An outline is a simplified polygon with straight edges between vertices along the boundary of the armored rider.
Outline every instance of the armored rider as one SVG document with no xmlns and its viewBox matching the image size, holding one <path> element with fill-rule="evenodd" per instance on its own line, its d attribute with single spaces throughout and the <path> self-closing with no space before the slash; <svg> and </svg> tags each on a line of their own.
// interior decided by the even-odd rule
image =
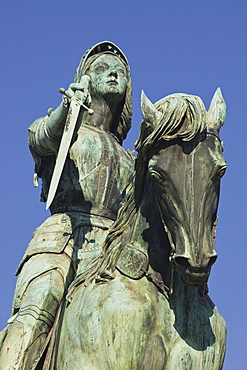
<svg viewBox="0 0 247 370">
<path fill-rule="evenodd" d="M 94 113 L 90 115 L 88 111 L 81 106 L 71 143 L 54 198 L 50 206 L 51 216 L 40 226 L 35 231 L 17 271 L 18 278 L 13 303 L 12 315 L 2 333 L 2 345 L 0 357 L 1 369 L 31 370 L 35 369 L 48 339 L 59 307 L 68 287 L 76 276 L 83 274 L 99 255 L 109 227 L 116 218 L 117 212 L 122 203 L 126 188 L 133 173 L 133 159 L 121 146 L 131 125 L 131 104 L 132 92 L 129 65 L 124 53 L 112 42 L 101 42 L 88 50 L 83 56 L 77 69 L 74 81 L 69 87 L 67 95 L 71 97 L 78 92 L 83 103 L 90 106 Z M 29 146 L 35 162 L 35 183 L 38 177 L 42 179 L 41 201 L 46 201 L 57 155 L 70 105 L 70 98 L 65 97 L 57 109 L 48 111 L 47 116 L 38 119 L 29 127 Z M 87 74 L 89 83 L 86 88 L 81 79 Z"/>
</svg>

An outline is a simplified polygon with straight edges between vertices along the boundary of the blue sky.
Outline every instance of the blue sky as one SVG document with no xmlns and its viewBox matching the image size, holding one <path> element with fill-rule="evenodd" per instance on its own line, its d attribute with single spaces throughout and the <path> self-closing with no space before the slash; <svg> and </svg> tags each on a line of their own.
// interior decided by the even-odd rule
<svg viewBox="0 0 247 370">
<path fill-rule="evenodd" d="M 1 83 L 0 95 L 1 139 L 1 243 L 0 256 L 1 302 L 0 329 L 4 327 L 10 312 L 15 282 L 15 271 L 34 230 L 48 215 L 44 204 L 39 203 L 39 191 L 32 186 L 33 162 L 27 146 L 27 129 L 34 119 L 46 114 L 48 108 L 57 106 L 60 102 L 59 88 L 68 86 L 73 80 L 75 70 L 84 51 L 89 47 L 102 40 L 112 40 L 127 54 L 131 68 L 133 84 L 133 127 L 123 147 L 132 149 L 138 133 L 141 120 L 140 95 L 142 88 L 153 102 L 171 93 L 184 92 L 201 96 L 207 108 L 215 90 L 220 85 L 227 104 L 227 119 L 221 131 L 221 137 L 225 144 L 224 153 L 228 163 L 228 170 L 222 181 L 222 186 L 217 234 L 218 259 L 212 270 L 209 283 L 210 296 L 227 322 L 228 328 L 227 352 L 224 370 L 245 369 L 247 317 L 246 309 L 247 297 L 246 289 L 247 233 L 247 197 L 246 150 L 247 120 L 246 116 L 247 82 L 246 68 L 247 64 L 247 0 L 241 0 L 159 0 L 147 1 L 81 0 L 5 1 L 1 0 L 0 33 L 1 55 L 0 63 Z"/>
</svg>

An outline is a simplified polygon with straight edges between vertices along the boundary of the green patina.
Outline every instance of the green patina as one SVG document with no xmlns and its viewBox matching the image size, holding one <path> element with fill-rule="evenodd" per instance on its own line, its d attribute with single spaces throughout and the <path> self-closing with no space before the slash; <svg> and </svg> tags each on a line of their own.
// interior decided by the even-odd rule
<svg viewBox="0 0 247 370">
<path fill-rule="evenodd" d="M 219 197 L 220 180 L 226 168 L 218 132 L 225 119 L 225 103 L 219 88 L 214 94 L 208 113 L 199 97 L 186 94 L 171 94 L 153 105 L 143 93 L 142 101 L 143 120 L 136 146 L 138 154 L 134 164 L 133 157 L 121 147 L 131 125 L 131 82 L 128 61 L 120 49 L 110 42 L 102 42 L 89 49 L 82 57 L 74 81 L 64 93 L 61 105 L 33 123 L 29 129 L 29 146 L 35 162 L 35 186 L 39 177 L 42 181 L 41 200 L 46 203 L 56 162 L 62 166 L 50 207 L 51 216 L 35 230 L 17 272 L 18 278 L 13 303 L 12 315 L 1 335 L 0 369 L 30 370 L 94 370 L 142 370 L 221 370 L 224 361 L 226 329 L 224 321 L 208 295 L 207 283 L 211 268 L 217 257 L 214 240 L 217 221 L 216 217 Z M 64 132 L 70 130 L 70 115 L 75 124 L 69 144 L 63 148 Z M 81 102 L 76 114 L 70 99 Z M 65 161 L 60 163 L 60 153 L 64 149 Z"/>
</svg>

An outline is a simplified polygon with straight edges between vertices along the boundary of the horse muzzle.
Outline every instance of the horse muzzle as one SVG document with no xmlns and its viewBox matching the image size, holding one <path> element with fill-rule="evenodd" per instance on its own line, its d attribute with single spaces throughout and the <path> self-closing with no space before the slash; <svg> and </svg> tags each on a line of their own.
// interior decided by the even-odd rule
<svg viewBox="0 0 247 370">
<path fill-rule="evenodd" d="M 173 255 L 172 260 L 175 264 L 175 268 L 177 271 L 181 280 L 185 285 L 197 287 L 204 285 L 208 280 L 212 266 L 217 258 L 217 254 L 204 259 L 203 263 L 197 264 L 192 264 L 191 260 L 186 257 Z"/>
</svg>

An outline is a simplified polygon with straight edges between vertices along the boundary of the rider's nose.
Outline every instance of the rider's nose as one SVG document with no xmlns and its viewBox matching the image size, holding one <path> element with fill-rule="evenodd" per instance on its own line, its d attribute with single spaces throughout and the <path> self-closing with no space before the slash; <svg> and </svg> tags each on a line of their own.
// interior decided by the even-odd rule
<svg viewBox="0 0 247 370">
<path fill-rule="evenodd" d="M 112 76 L 116 78 L 118 77 L 117 71 L 116 70 L 112 70 L 109 75 L 110 76 Z"/>
</svg>

